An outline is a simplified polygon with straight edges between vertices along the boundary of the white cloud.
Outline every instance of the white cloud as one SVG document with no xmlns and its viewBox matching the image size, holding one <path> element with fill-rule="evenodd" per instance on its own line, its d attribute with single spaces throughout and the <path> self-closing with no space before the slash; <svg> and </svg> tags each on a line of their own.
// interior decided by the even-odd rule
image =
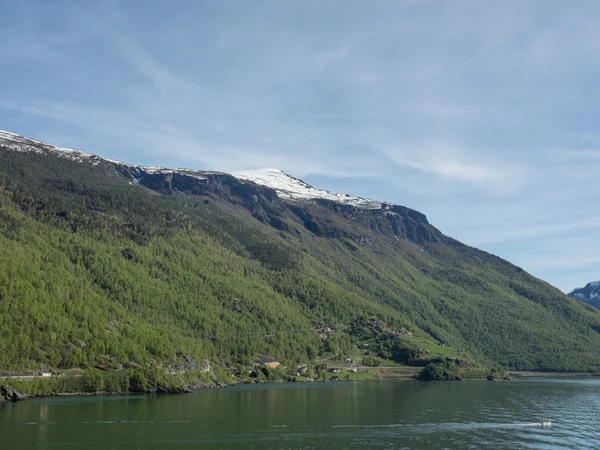
<svg viewBox="0 0 600 450">
<path fill-rule="evenodd" d="M 456 181 L 469 183 L 504 192 L 514 192 L 524 184 L 525 167 L 503 162 L 498 160 L 492 161 L 488 158 L 477 157 L 472 151 L 438 142 L 424 142 L 386 148 L 384 151 L 390 159 L 399 165 Z"/>
</svg>

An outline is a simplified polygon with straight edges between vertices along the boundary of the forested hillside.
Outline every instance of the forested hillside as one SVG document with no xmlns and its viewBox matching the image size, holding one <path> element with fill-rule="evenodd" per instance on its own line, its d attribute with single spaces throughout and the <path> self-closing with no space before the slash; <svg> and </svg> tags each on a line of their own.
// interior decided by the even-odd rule
<svg viewBox="0 0 600 450">
<path fill-rule="evenodd" d="M 418 212 L 392 204 L 376 211 L 330 201 L 282 199 L 275 190 L 224 174 L 192 172 L 154 171 L 104 160 L 66 158 L 40 145 L 28 143 L 34 151 L 18 151 L 0 139 L 0 371 L 14 371 L 100 367 L 109 370 L 131 367 L 179 368 L 185 366 L 224 368 L 235 374 L 242 373 L 262 355 L 271 356 L 290 368 L 322 357 L 343 358 L 368 339 L 373 344 L 373 356 L 406 364 L 421 364 L 440 356 L 526 370 L 600 370 L 600 314 L 505 261 L 444 236 Z"/>
</svg>

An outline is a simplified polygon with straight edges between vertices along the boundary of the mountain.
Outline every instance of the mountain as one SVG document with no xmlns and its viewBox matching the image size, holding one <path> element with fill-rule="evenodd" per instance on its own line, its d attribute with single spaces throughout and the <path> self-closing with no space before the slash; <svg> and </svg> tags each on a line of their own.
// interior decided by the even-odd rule
<svg viewBox="0 0 600 450">
<path fill-rule="evenodd" d="M 573 298 L 591 305 L 596 308 L 600 309 L 600 281 L 588 283 L 585 287 L 575 289 L 567 295 Z"/>
<path fill-rule="evenodd" d="M 0 138 L 0 371 L 146 367 L 172 371 L 209 368 L 214 377 L 246 377 L 257 359 L 267 357 L 280 361 L 284 367 L 325 360 L 365 358 L 365 362 L 418 365 L 451 360 L 460 365 L 480 364 L 526 370 L 600 370 L 600 314 L 506 261 L 445 236 L 418 211 L 391 203 L 319 190 L 274 168 L 231 175 L 219 172 L 132 165 L 2 132 Z"/>
</svg>

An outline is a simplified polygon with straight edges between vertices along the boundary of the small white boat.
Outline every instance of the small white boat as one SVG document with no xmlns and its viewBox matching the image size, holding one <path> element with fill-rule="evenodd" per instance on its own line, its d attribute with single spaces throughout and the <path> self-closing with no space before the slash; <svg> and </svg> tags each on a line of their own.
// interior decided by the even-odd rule
<svg viewBox="0 0 600 450">
<path fill-rule="evenodd" d="M 552 426 L 552 422 L 549 420 L 544 420 L 540 421 L 540 426 L 543 427 L 550 427 Z"/>
</svg>

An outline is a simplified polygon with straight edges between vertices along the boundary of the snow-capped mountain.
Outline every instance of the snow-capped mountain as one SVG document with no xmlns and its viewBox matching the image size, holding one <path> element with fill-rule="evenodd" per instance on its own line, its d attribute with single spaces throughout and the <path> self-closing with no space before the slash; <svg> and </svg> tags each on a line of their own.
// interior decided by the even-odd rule
<svg viewBox="0 0 600 450">
<path fill-rule="evenodd" d="M 571 293 L 567 294 L 571 297 L 589 304 L 595 307 L 600 309 L 600 281 L 597 281 L 588 283 L 585 287 L 575 289 Z"/>
<path fill-rule="evenodd" d="M 390 211 L 391 207 L 386 203 L 380 201 L 317 189 L 304 182 L 289 175 L 278 169 L 261 169 L 238 172 L 231 175 L 243 182 L 250 182 L 270 188 L 275 190 L 281 199 L 296 201 L 308 201 L 318 199 L 327 200 L 361 209 Z M 16 151 L 41 153 L 51 152 L 68 159 L 80 162 L 90 162 L 93 166 L 104 162 L 126 167 L 150 175 L 158 174 L 163 175 L 177 174 L 203 180 L 212 175 L 226 175 L 219 172 L 185 169 L 172 169 L 161 167 L 156 167 L 133 165 L 100 157 L 96 155 L 78 150 L 58 147 L 12 133 L 0 130 L 0 143 L 4 146 Z"/>
</svg>

